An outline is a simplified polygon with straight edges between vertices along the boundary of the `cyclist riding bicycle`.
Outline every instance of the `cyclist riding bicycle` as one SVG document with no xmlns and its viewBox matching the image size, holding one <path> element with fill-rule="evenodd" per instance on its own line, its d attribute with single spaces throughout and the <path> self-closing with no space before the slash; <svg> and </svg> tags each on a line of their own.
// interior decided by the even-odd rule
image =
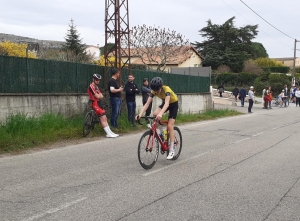
<svg viewBox="0 0 300 221">
<path fill-rule="evenodd" d="M 167 128 L 168 128 L 170 140 L 170 146 L 169 153 L 167 157 L 168 160 L 171 160 L 174 156 L 174 125 L 178 110 L 178 98 L 176 94 L 172 91 L 170 87 L 163 85 L 163 80 L 159 77 L 155 77 L 151 80 L 150 84 L 151 92 L 146 103 L 143 107 L 140 113 L 136 116 L 136 120 L 138 120 L 147 109 L 150 104 L 151 103 L 154 96 L 156 96 L 162 99 L 162 104 L 154 111 L 153 115 L 156 116 L 156 120 L 159 121 L 162 117 L 163 114 L 167 111 L 169 111 L 168 122 Z M 162 133 L 162 129 L 160 125 L 159 124 L 160 132 L 161 133 Z"/>
<path fill-rule="evenodd" d="M 89 85 L 88 89 L 88 93 L 91 103 L 92 101 L 91 106 L 99 118 L 100 120 L 100 122 L 103 128 L 106 133 L 106 137 L 110 138 L 114 138 L 120 136 L 117 134 L 113 133 L 110 129 L 109 125 L 108 125 L 106 116 L 105 111 L 102 106 L 101 104 L 101 100 L 103 97 L 103 95 L 100 90 L 98 86 L 102 77 L 98 74 L 93 74 L 93 82 Z"/>
</svg>

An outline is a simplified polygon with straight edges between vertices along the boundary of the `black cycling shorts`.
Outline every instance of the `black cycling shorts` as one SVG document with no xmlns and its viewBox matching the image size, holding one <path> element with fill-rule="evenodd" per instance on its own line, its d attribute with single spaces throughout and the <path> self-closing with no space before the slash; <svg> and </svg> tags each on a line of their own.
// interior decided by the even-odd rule
<svg viewBox="0 0 300 221">
<path fill-rule="evenodd" d="M 173 103 L 170 103 L 168 108 L 167 108 L 166 112 L 169 111 L 169 114 L 168 119 L 176 119 L 178 111 L 179 106 L 178 105 L 178 101 L 177 101 Z M 165 103 L 164 102 L 158 107 L 162 109 Z"/>
</svg>

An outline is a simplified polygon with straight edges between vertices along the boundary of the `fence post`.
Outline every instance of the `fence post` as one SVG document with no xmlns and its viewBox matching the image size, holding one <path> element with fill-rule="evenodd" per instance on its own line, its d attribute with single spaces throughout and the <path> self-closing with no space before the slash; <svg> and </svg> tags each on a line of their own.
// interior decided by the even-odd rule
<svg viewBox="0 0 300 221">
<path fill-rule="evenodd" d="M 75 86 L 77 90 L 76 90 L 78 94 L 79 90 L 78 81 L 78 53 L 76 56 L 76 81 Z"/>
<path fill-rule="evenodd" d="M 29 93 L 29 71 L 28 56 L 28 45 L 27 43 L 26 50 L 26 66 L 27 80 L 27 93 Z"/>
<path fill-rule="evenodd" d="M 200 77 L 199 71 L 198 74 L 198 82 L 199 82 L 198 86 L 199 84 L 198 89 L 199 94 L 201 92 L 200 87 L 201 89 L 200 84 L 201 86 L 199 75 Z"/>
</svg>

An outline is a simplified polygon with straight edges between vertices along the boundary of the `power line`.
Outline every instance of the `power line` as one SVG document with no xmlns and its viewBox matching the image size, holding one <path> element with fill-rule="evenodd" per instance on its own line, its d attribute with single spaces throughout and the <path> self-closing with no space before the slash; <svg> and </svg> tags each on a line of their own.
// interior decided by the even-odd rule
<svg viewBox="0 0 300 221">
<path fill-rule="evenodd" d="M 258 16 L 271 26 L 283 34 L 290 38 L 294 40 L 296 38 L 293 38 L 290 36 L 286 34 L 280 30 L 270 23 L 257 13 L 245 3 L 241 0 L 240 1 L 247 7 Z"/>
<path fill-rule="evenodd" d="M 290 50 L 293 50 L 290 45 L 288 45 L 277 39 L 270 35 L 266 32 L 263 30 L 259 28 L 260 30 L 270 37 L 282 44 L 290 48 L 292 49 Z M 233 8 L 223 0 L 222 0 L 225 4 L 238 14 L 246 20 L 251 23 L 252 23 L 251 21 L 246 18 L 241 14 Z"/>
</svg>

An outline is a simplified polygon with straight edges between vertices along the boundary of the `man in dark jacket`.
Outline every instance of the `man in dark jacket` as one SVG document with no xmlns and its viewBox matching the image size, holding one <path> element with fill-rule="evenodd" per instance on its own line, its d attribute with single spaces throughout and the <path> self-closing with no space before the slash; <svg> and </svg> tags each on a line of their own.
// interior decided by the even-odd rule
<svg viewBox="0 0 300 221">
<path fill-rule="evenodd" d="M 129 74 L 128 76 L 128 80 L 125 86 L 126 98 L 127 107 L 128 111 L 128 119 L 130 123 L 134 126 L 134 120 L 136 108 L 136 94 L 139 94 L 139 90 L 137 86 L 134 82 L 134 78 L 133 74 Z"/>
<path fill-rule="evenodd" d="M 239 90 L 236 86 L 233 91 L 232 90 L 232 94 L 235 96 L 235 100 L 237 103 L 237 97 L 239 93 Z"/>
<path fill-rule="evenodd" d="M 220 94 L 220 97 L 222 97 L 222 93 L 224 92 L 224 87 L 222 83 L 221 85 L 219 85 L 217 89 L 219 94 Z"/>
<path fill-rule="evenodd" d="M 143 83 L 143 85 L 141 89 L 142 93 L 142 100 L 143 106 L 144 106 L 148 99 L 149 95 L 151 91 L 150 87 L 149 86 L 148 78 L 144 78 Z M 152 101 L 146 111 L 146 115 L 144 116 L 150 116 L 152 108 Z M 148 119 L 147 122 L 149 124 L 149 121 Z M 147 125 L 149 126 L 151 125 L 149 125 Z"/>
<path fill-rule="evenodd" d="M 239 96 L 238 94 L 240 101 L 241 99 L 241 106 L 243 107 L 244 106 L 244 102 L 246 95 L 246 91 L 244 87 L 243 85 L 239 92 Z"/>
</svg>

